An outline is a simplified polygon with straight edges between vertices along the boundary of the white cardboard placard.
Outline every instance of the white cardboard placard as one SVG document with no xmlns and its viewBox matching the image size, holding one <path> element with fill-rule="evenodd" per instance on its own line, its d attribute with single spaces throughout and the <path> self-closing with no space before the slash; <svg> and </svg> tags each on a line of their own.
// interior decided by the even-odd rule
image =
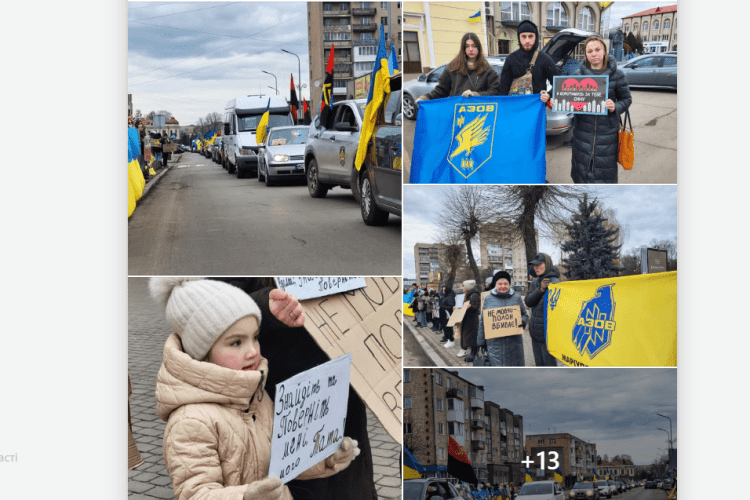
<svg viewBox="0 0 750 500">
<path fill-rule="evenodd" d="M 366 287 L 366 282 L 364 277 L 277 277 L 275 278 L 279 288 L 294 295 L 299 301 L 331 295 Z"/>
</svg>

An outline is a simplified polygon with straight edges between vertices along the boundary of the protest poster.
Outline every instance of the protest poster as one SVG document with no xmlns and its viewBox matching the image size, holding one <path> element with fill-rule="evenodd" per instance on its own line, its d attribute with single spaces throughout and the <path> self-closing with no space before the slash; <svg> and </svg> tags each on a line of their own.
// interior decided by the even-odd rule
<svg viewBox="0 0 750 500">
<path fill-rule="evenodd" d="M 306 317 L 304 326 L 331 359 L 346 353 L 353 353 L 351 384 L 365 403 L 376 415 L 386 430 L 396 442 L 402 443 L 402 333 L 403 299 L 401 279 L 390 277 L 365 277 L 366 287 L 325 297 L 301 301 L 302 308 Z"/>
<path fill-rule="evenodd" d="M 483 320 L 485 339 L 497 338 L 523 334 L 521 310 L 518 305 L 489 309 L 483 311 Z"/>
<path fill-rule="evenodd" d="M 608 90 L 609 76 L 575 75 L 577 76 L 555 76 L 553 84 L 553 94 L 552 98 L 554 102 L 552 112 L 559 112 L 581 114 L 606 115 L 608 111 L 605 104 L 608 98 Z"/>
<path fill-rule="evenodd" d="M 300 301 L 339 293 L 365 287 L 366 283 L 364 277 L 275 277 L 276 281 L 279 288 L 293 295 Z"/>
<path fill-rule="evenodd" d="M 459 323 L 461 323 L 466 313 L 466 308 L 460 308 L 456 307 L 451 314 L 446 325 L 448 327 L 452 327 Z"/>
<path fill-rule="evenodd" d="M 331 455 L 339 448 L 344 437 L 344 426 L 346 422 L 352 354 L 348 354 L 300 373 L 276 385 L 274 408 L 274 416 L 269 475 L 279 477 L 283 483 L 287 483 L 312 466 Z"/>
</svg>

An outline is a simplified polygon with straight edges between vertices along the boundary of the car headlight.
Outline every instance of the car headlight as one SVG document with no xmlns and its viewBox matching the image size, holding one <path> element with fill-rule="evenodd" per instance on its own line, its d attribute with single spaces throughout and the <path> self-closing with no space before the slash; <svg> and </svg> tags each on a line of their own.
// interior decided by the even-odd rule
<svg viewBox="0 0 750 500">
<path fill-rule="evenodd" d="M 245 155 L 255 154 L 255 150 L 254 152 L 253 149 L 249 148 L 240 148 L 240 154 Z"/>
<path fill-rule="evenodd" d="M 289 160 L 289 157 L 286 155 L 280 154 L 276 154 L 278 155 L 274 155 L 273 160 L 275 162 L 285 162 Z"/>
<path fill-rule="evenodd" d="M 591 490 L 588 490 L 586 494 L 587 497 L 592 497 L 594 494 L 595 493 Z"/>
</svg>

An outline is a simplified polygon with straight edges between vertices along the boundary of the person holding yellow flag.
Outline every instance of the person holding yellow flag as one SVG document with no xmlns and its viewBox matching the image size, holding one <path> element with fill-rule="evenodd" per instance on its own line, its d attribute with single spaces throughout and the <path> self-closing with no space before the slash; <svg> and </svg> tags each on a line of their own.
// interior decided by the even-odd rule
<svg viewBox="0 0 750 500">
<path fill-rule="evenodd" d="M 530 264 L 533 266 L 533 272 L 536 277 L 532 282 L 529 292 L 525 299 L 525 304 L 531 309 L 532 315 L 529 327 L 532 343 L 533 352 L 536 366 L 557 366 L 557 361 L 548 351 L 546 343 L 544 317 L 544 297 L 547 292 L 549 284 L 559 283 L 560 272 L 553 264 L 550 256 L 544 253 L 538 253 Z"/>
</svg>

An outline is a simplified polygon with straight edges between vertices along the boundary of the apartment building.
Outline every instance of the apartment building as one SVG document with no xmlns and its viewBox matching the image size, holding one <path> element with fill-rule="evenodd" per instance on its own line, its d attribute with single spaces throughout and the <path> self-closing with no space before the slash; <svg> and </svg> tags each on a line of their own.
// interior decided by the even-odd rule
<svg viewBox="0 0 750 500">
<path fill-rule="evenodd" d="M 564 477 L 576 477 L 580 474 L 583 478 L 592 477 L 592 471 L 596 466 L 596 444 L 587 442 L 568 433 L 554 433 L 552 434 L 536 434 L 527 436 L 525 442 L 525 454 L 535 461 L 534 468 L 538 469 L 541 465 L 538 453 L 545 452 L 545 457 L 549 457 L 549 452 L 556 452 L 559 459 L 560 469 Z M 554 478 L 552 470 L 548 469 L 545 477 Z M 545 458 L 548 464 L 549 458 Z"/>
<path fill-rule="evenodd" d="M 524 243 L 517 231 L 507 222 L 498 220 L 498 222 L 486 225 L 479 233 L 480 259 L 482 267 L 490 269 L 494 273 L 501 270 L 507 271 L 512 276 L 512 283 L 516 290 L 522 291 L 527 290 L 530 283 Z"/>
</svg>

